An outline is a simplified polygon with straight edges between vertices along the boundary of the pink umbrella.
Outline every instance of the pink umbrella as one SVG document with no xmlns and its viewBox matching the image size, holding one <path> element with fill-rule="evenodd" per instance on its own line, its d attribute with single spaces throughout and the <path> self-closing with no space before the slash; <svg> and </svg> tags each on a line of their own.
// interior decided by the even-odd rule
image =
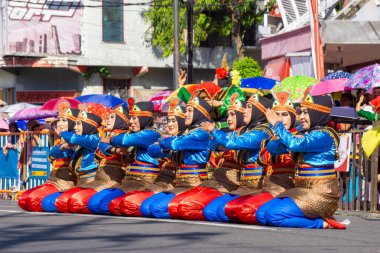
<svg viewBox="0 0 380 253">
<path fill-rule="evenodd" d="M 38 108 L 25 108 L 27 109 L 22 109 L 15 113 L 9 120 L 13 122 L 13 121 L 24 120 L 30 120 L 47 118 L 57 116 L 58 112 L 51 111 L 47 110 L 41 110 Z"/>
<path fill-rule="evenodd" d="M 149 101 L 153 102 L 154 106 L 154 111 L 157 111 L 155 112 L 161 111 L 161 107 L 168 101 L 166 101 L 169 96 L 170 96 L 173 91 L 162 91 L 164 92 L 160 92 L 152 96 L 152 97 Z"/>
<path fill-rule="evenodd" d="M 322 95 L 334 92 L 338 92 L 342 91 L 351 90 L 351 88 L 345 87 L 345 83 L 347 80 L 346 78 L 342 78 L 340 79 L 332 79 L 326 80 L 315 85 L 311 87 L 311 95 L 314 96 Z"/>
<path fill-rule="evenodd" d="M 67 102 L 69 103 L 71 108 L 73 109 L 77 109 L 79 104 L 81 104 L 81 102 L 75 99 L 69 98 L 59 97 L 61 98 L 52 99 L 46 102 L 41 108 L 41 110 L 58 111 L 58 105 L 63 102 Z"/>
<path fill-rule="evenodd" d="M 0 129 L 10 130 L 9 129 L 9 127 L 7 123 L 1 118 L 0 119 Z"/>
</svg>

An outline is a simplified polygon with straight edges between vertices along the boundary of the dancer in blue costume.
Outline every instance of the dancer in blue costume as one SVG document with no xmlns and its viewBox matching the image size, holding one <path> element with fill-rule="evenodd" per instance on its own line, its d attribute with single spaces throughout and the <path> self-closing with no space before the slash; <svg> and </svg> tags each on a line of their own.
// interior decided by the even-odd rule
<svg viewBox="0 0 380 253">
<path fill-rule="evenodd" d="M 149 146 L 148 153 L 151 157 L 158 159 L 159 162 L 160 172 L 154 182 L 141 191 L 139 191 L 124 198 L 123 199 L 120 204 L 120 208 L 123 215 L 139 217 L 143 216 L 144 211 L 150 213 L 149 209 L 140 210 L 143 201 L 155 194 L 164 191 L 174 189 L 174 185 L 175 173 L 178 167 L 177 164 L 172 161 L 173 151 L 163 150 L 158 143 L 156 143 Z M 165 127 L 167 134 L 166 138 L 172 136 L 181 136 L 186 128 L 185 123 L 185 113 L 184 115 L 185 107 L 180 106 L 180 101 L 177 97 L 170 100 L 166 127 Z M 144 202 L 146 207 L 148 202 Z"/>
<path fill-rule="evenodd" d="M 205 181 L 197 187 L 200 191 L 192 194 L 180 202 L 178 209 L 182 219 L 195 220 L 204 220 L 203 210 L 209 203 L 222 195 L 235 190 L 240 186 L 240 172 L 241 164 L 236 160 L 237 150 L 227 150 L 219 144 L 216 139 L 212 139 L 209 145 L 210 149 L 214 150 L 211 154 L 208 167 L 210 168 L 212 172 L 211 178 Z M 228 132 L 228 136 L 235 135 L 239 135 L 239 132 L 245 127 L 244 117 L 246 102 L 240 100 L 238 92 L 231 96 L 231 100 L 229 104 L 226 123 L 228 126 L 228 131 L 222 130 L 224 132 Z M 194 191 L 192 189 L 188 191 Z"/>
<path fill-rule="evenodd" d="M 122 154 L 121 149 L 114 147 L 108 143 L 109 139 L 118 135 L 129 133 L 129 108 L 119 105 L 112 109 L 107 119 L 105 131 L 108 132 L 108 136 L 102 139 L 98 146 L 96 153 L 99 160 L 99 167 L 96 173 L 94 181 L 81 185 L 82 190 L 72 195 L 69 200 L 69 208 L 71 213 L 90 213 L 88 206 L 90 198 L 98 192 L 104 189 L 113 187 L 115 185 L 120 185 L 122 180 L 125 176 L 125 170 L 127 166 L 127 158 Z"/>
<path fill-rule="evenodd" d="M 281 153 L 292 152 L 296 163 L 295 188 L 287 190 L 259 208 L 256 215 L 258 222 L 263 225 L 286 227 L 311 228 L 334 228 L 345 229 L 345 225 L 338 222 L 331 218 L 338 207 L 339 195 L 339 189 L 334 164 L 337 157 L 337 148 L 339 144 L 339 136 L 333 129 L 328 126 L 332 104 L 332 100 L 330 96 L 312 96 L 308 93 L 309 89 L 306 92 L 301 104 L 301 113 L 299 117 L 301 123 L 304 131 L 300 135 L 294 136 L 286 129 L 281 121 L 274 111 L 268 110 L 266 114 L 268 121 L 274 126 L 275 132 L 279 139 L 268 143 L 267 148 L 269 152 L 281 154 Z"/>
<path fill-rule="evenodd" d="M 100 139 L 98 129 L 102 123 L 102 117 L 107 113 L 108 109 L 102 105 L 96 104 L 83 104 L 79 106 L 81 110 L 78 116 L 74 129 L 75 133 L 69 132 L 64 132 L 60 135 L 68 144 L 75 145 L 75 150 L 71 162 L 71 167 L 76 173 L 79 179 L 77 185 L 73 188 L 66 191 L 57 197 L 55 201 L 54 201 L 56 209 L 60 212 L 69 212 L 68 201 L 71 195 L 81 190 L 80 186 L 93 180 L 99 164 L 95 160 L 95 153 Z M 54 202 L 50 199 L 50 203 Z"/>
<path fill-rule="evenodd" d="M 202 126 L 203 129 L 210 132 L 219 145 L 227 149 L 238 150 L 238 157 L 241 167 L 240 185 L 239 188 L 214 200 L 204 208 L 203 214 L 207 220 L 228 222 L 232 216 L 226 216 L 229 209 L 234 210 L 247 198 L 243 195 L 258 193 L 263 188 L 264 169 L 256 164 L 256 162 L 261 149 L 261 144 L 263 140 L 272 137 L 273 133 L 270 127 L 266 122 L 266 119 L 264 114 L 267 108 L 271 108 L 273 102 L 255 92 L 248 100 L 244 116 L 244 120 L 247 125 L 241 132 L 236 131 L 229 135 L 219 130 L 215 129 L 213 124 L 205 122 Z"/>
<path fill-rule="evenodd" d="M 154 106 L 152 102 L 140 102 L 136 103 L 131 99 L 128 100 L 131 119 L 131 129 L 133 133 L 127 134 L 123 134 L 110 138 L 110 144 L 115 147 L 133 148 L 134 160 L 126 167 L 126 176 L 123 181 L 121 186 L 116 189 L 114 187 L 105 189 L 94 195 L 89 202 L 98 203 L 98 207 L 92 206 L 90 211 L 95 211 L 97 213 L 106 214 L 121 215 L 120 204 L 121 200 L 129 194 L 133 194 L 135 190 L 139 191 L 144 189 L 155 180 L 159 172 L 158 161 L 150 156 L 147 151 L 148 147 L 160 138 L 160 134 L 153 127 L 153 118 Z"/>
<path fill-rule="evenodd" d="M 197 97 L 192 97 L 188 103 L 186 108 L 185 119 L 185 123 L 187 127 L 186 131 L 180 136 L 170 137 L 159 141 L 160 145 L 163 150 L 174 151 L 176 161 L 179 166 L 176 174 L 175 187 L 173 190 L 156 194 L 144 201 L 142 207 L 144 216 L 152 216 L 156 218 L 178 218 L 178 204 L 183 196 L 181 196 L 185 191 L 194 187 L 202 183 L 202 181 L 208 178 L 206 165 L 209 159 L 210 152 L 208 146 L 210 138 L 209 134 L 200 128 L 200 123 L 211 120 L 210 116 L 211 106 L 204 100 Z"/>
<path fill-rule="evenodd" d="M 63 139 L 58 139 L 50 151 L 49 156 L 49 160 L 52 165 L 52 170 L 45 184 L 36 187 L 26 191 L 20 197 L 18 201 L 19 206 L 25 210 L 32 211 L 36 211 L 40 212 L 44 210 L 42 204 L 44 198 L 54 193 L 58 194 L 71 188 L 76 184 L 77 178 L 73 170 L 70 169 L 70 162 L 73 151 L 71 148 L 62 150 L 61 147 L 65 142 Z M 60 135 L 62 132 L 69 131 L 74 131 L 75 121 L 76 117 L 78 114 L 79 110 L 75 109 L 70 109 L 70 103 L 64 102 L 58 105 L 59 110 L 57 128 L 56 132 Z"/>
</svg>

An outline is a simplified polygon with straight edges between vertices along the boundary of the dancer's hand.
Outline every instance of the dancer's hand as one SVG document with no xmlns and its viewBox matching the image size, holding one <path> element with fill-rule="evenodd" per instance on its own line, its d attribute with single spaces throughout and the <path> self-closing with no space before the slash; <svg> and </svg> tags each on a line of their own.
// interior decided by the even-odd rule
<svg viewBox="0 0 380 253">
<path fill-rule="evenodd" d="M 207 122 L 202 122 L 201 124 L 201 128 L 206 131 L 208 132 L 212 131 L 215 127 L 215 123 Z"/>
<path fill-rule="evenodd" d="M 267 109 L 265 113 L 265 115 L 267 118 L 268 123 L 272 124 L 270 125 L 274 125 L 278 122 L 281 122 L 281 118 L 271 109 Z"/>
<path fill-rule="evenodd" d="M 110 139 L 110 137 L 107 137 L 103 138 L 99 141 L 110 144 L 111 137 Z"/>
<path fill-rule="evenodd" d="M 178 75 L 178 77 L 179 87 L 183 87 L 185 85 L 187 78 L 187 74 L 185 70 L 180 69 Z"/>
</svg>

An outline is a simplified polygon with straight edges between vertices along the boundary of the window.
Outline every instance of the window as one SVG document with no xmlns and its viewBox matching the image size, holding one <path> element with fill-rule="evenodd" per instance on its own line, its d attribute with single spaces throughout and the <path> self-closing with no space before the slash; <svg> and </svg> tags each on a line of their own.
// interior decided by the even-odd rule
<svg viewBox="0 0 380 253">
<path fill-rule="evenodd" d="M 131 85 L 131 79 L 103 79 L 103 93 L 106 94 L 114 95 L 115 96 L 125 100 L 128 98 L 128 91 Z"/>
<path fill-rule="evenodd" d="M 124 34 L 123 32 L 124 28 L 123 24 L 124 20 L 123 15 L 123 0 L 102 0 L 103 24 L 103 42 L 109 42 L 124 43 Z"/>
</svg>

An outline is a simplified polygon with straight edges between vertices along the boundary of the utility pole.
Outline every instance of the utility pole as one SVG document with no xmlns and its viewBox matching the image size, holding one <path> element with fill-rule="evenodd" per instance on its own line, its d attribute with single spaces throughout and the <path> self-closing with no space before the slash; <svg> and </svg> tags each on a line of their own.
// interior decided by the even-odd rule
<svg viewBox="0 0 380 253">
<path fill-rule="evenodd" d="M 180 67 L 180 58 L 179 37 L 179 0 L 173 0 L 173 6 L 174 26 L 174 42 L 173 63 L 173 85 L 174 89 L 177 89 L 179 84 L 178 79 L 178 75 Z"/>
<path fill-rule="evenodd" d="M 188 42 L 188 58 L 187 77 L 187 83 L 192 85 L 193 81 L 193 10 L 194 0 L 187 0 L 187 16 Z"/>
</svg>

